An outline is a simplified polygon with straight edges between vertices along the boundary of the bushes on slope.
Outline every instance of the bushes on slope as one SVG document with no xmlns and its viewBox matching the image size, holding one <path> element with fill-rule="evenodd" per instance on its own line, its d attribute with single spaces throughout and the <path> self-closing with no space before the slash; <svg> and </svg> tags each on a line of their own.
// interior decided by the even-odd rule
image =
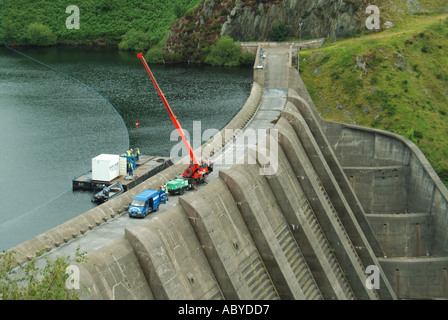
<svg viewBox="0 0 448 320">
<path fill-rule="evenodd" d="M 49 46 L 55 44 L 57 39 L 50 28 L 42 23 L 31 23 L 28 27 L 27 31 L 26 36 L 28 40 L 29 44 L 37 46 Z"/>
</svg>

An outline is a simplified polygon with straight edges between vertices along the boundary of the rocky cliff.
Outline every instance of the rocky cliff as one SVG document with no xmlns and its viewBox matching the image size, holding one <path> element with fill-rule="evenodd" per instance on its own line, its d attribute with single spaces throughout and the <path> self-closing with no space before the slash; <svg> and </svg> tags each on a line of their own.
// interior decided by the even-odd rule
<svg viewBox="0 0 448 320">
<path fill-rule="evenodd" d="M 227 21 L 223 25 L 221 31 L 221 35 L 228 35 L 237 40 L 245 41 L 254 39 L 259 41 L 276 40 L 272 33 L 276 24 L 281 22 L 285 23 L 288 38 L 289 37 L 299 38 L 300 36 L 310 38 L 318 38 L 322 37 L 334 39 L 355 34 L 361 27 L 362 16 L 358 5 L 352 1 L 330 0 L 284 0 L 282 1 L 265 1 L 265 3 L 254 0 L 252 5 L 244 5 L 248 2 L 243 2 L 232 10 Z"/>
<path fill-rule="evenodd" d="M 277 0 L 273 1 L 265 0 L 204 0 L 198 7 L 190 11 L 172 26 L 167 40 L 165 49 L 175 55 L 177 60 L 186 60 L 199 61 L 209 52 L 209 48 L 222 36 L 229 36 L 238 41 L 268 41 L 277 40 L 274 31 L 276 26 L 283 24 L 283 32 L 285 37 L 298 39 L 302 38 L 329 38 L 332 42 L 343 37 L 349 37 L 364 32 L 369 32 L 365 26 L 365 22 L 369 15 L 366 10 L 371 3 L 365 0 Z M 381 30 L 398 24 L 411 14 L 448 11 L 448 1 L 434 1 L 402 0 L 397 1 L 385 0 L 378 0 L 374 3 L 380 8 Z"/>
<path fill-rule="evenodd" d="M 328 38 L 333 41 L 343 37 L 351 36 L 366 31 L 365 22 L 370 14 L 366 12 L 369 5 L 378 5 L 380 12 L 381 24 L 380 29 L 389 28 L 411 14 L 417 14 L 448 11 L 448 1 L 431 1 L 405 0 L 394 1 L 386 0 L 378 0 L 374 2 L 362 0 L 283 0 L 273 1 L 247 0 L 237 2 L 221 29 L 221 35 L 227 35 L 240 41 L 256 40 L 260 41 L 275 40 L 272 29 L 280 22 L 284 22 L 287 28 L 287 36 L 295 38 L 303 37 L 310 38 Z M 302 32 L 300 35 L 301 23 L 302 23 Z"/>
<path fill-rule="evenodd" d="M 273 31 L 274 27 L 280 23 L 284 24 L 284 36 L 297 38 L 302 37 L 312 38 L 327 37 L 334 39 L 355 34 L 360 29 L 363 16 L 360 12 L 358 4 L 352 1 L 330 0 L 279 0 L 275 1 L 259 0 L 220 1 L 210 0 L 202 2 L 196 9 L 189 12 L 172 26 L 165 48 L 170 52 L 177 55 L 177 60 L 188 60 L 199 61 L 208 51 L 208 47 L 212 45 L 221 37 L 227 35 L 238 41 L 261 41 L 276 40 Z M 299 29 L 302 22 L 302 30 Z"/>
</svg>

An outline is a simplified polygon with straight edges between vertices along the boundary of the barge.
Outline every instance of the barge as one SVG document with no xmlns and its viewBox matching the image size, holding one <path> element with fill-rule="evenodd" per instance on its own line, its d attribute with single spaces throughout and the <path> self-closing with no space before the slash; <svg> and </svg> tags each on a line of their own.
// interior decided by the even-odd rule
<svg viewBox="0 0 448 320">
<path fill-rule="evenodd" d="M 119 167 L 119 175 L 109 180 L 107 176 L 103 177 L 95 175 L 94 161 L 93 160 L 92 170 L 73 178 L 73 190 L 91 191 L 95 192 L 118 182 L 120 182 L 125 192 L 129 190 L 173 164 L 171 159 L 167 157 L 153 156 L 141 155 L 138 161 L 135 161 L 135 167 L 133 171 L 133 176 L 128 176 L 126 166 L 127 158 L 123 156 L 120 156 L 120 160 L 125 160 L 120 162 Z M 100 160 L 108 159 L 102 155 L 103 156 Z M 124 169 L 123 166 L 123 161 L 124 163 Z"/>
</svg>

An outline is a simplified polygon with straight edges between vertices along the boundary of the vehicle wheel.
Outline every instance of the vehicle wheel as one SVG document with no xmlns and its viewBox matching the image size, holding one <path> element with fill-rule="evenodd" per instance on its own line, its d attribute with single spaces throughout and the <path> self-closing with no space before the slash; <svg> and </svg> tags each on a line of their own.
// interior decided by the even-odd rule
<svg viewBox="0 0 448 320">
<path fill-rule="evenodd" d="M 179 193 L 181 195 L 183 195 L 185 191 L 184 189 L 181 189 Z"/>
<path fill-rule="evenodd" d="M 193 172 L 191 168 L 187 168 L 185 171 L 185 176 L 189 178 L 190 177 L 192 176 Z"/>
</svg>

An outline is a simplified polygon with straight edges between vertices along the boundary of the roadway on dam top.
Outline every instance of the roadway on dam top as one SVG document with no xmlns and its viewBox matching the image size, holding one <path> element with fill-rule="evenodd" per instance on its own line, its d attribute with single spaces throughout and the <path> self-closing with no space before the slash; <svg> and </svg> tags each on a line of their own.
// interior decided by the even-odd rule
<svg viewBox="0 0 448 320">
<path fill-rule="evenodd" d="M 268 134 L 268 129 L 272 128 L 280 116 L 280 112 L 286 106 L 288 91 L 289 65 L 289 49 L 283 48 L 264 48 L 266 58 L 262 59 L 263 66 L 266 72 L 264 87 L 261 102 L 255 114 L 240 134 L 244 134 L 245 130 L 251 129 L 256 132 L 257 141 L 263 138 L 263 134 L 257 134 L 261 132 Z M 54 249 L 40 257 L 38 264 L 43 264 L 46 258 L 52 258 L 55 256 L 63 256 L 73 258 L 78 246 L 81 252 L 90 252 L 95 251 L 114 240 L 124 235 L 126 228 L 142 224 L 151 219 L 157 219 L 158 216 L 174 206 L 178 205 L 178 196 L 170 196 L 169 201 L 165 204 L 161 204 L 159 211 L 149 214 L 146 218 L 138 219 L 129 217 L 126 211 L 95 228 L 76 238 Z M 226 164 L 225 157 L 232 153 L 244 156 L 248 149 L 246 144 L 246 139 L 238 139 L 238 135 L 210 160 L 215 161 L 214 172 L 209 175 L 208 181 L 219 178 L 219 170 L 229 169 L 233 164 Z M 207 184 L 199 184 L 196 189 L 202 188 Z M 234 163 L 241 163 L 236 158 Z M 196 192 L 194 190 L 186 192 Z"/>
</svg>

